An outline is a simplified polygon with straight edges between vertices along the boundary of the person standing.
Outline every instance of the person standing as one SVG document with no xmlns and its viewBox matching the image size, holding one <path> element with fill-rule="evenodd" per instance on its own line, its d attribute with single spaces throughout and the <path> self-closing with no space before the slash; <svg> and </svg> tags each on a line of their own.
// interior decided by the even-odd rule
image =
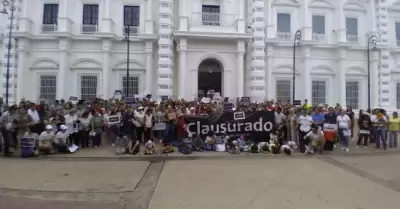
<svg viewBox="0 0 400 209">
<path fill-rule="evenodd" d="M 397 112 L 393 112 L 392 116 L 389 119 L 388 123 L 389 123 L 388 127 L 389 131 L 389 148 L 397 148 L 398 144 L 398 133 L 400 130 L 400 119 Z"/>
<path fill-rule="evenodd" d="M 314 123 L 311 116 L 307 114 L 307 110 L 306 109 L 302 109 L 301 111 L 301 115 L 299 116 L 297 124 L 298 124 L 299 128 L 299 140 L 300 152 L 304 153 L 306 149 L 305 149 L 308 144 L 304 137 L 311 131 L 311 125 Z"/>
<path fill-rule="evenodd" d="M 17 107 L 14 105 L 10 107 L 8 111 L 4 112 L 0 118 L 1 131 L 3 138 L 4 144 L 3 142 L 4 150 L 4 157 L 8 157 L 11 156 L 12 152 L 10 152 L 10 148 L 11 144 L 13 141 L 13 136 L 15 131 L 16 123 L 17 125 L 16 114 Z"/>
<path fill-rule="evenodd" d="M 347 152 L 349 152 L 349 138 L 351 135 L 350 130 L 351 124 L 351 120 L 347 114 L 346 114 L 345 110 L 341 110 L 339 116 L 337 116 L 337 120 L 338 132 L 339 137 L 342 143 L 342 149 L 346 151 Z"/>
<path fill-rule="evenodd" d="M 371 119 L 369 114 L 363 110 L 360 110 L 359 115 L 358 123 L 359 131 L 359 135 L 357 143 L 357 149 L 361 144 L 363 140 L 364 149 L 365 148 L 367 148 L 370 135 L 370 131 L 372 128 L 372 124 Z"/>
</svg>

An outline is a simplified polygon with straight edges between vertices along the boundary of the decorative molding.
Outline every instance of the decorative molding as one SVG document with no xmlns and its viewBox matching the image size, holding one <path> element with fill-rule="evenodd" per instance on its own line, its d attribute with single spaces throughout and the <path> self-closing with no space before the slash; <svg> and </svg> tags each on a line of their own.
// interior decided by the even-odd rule
<svg viewBox="0 0 400 209">
<path fill-rule="evenodd" d="M 391 5 L 393 6 L 388 6 L 388 10 L 396 11 L 400 11 L 400 1 L 396 1 L 396 2 Z"/>
<path fill-rule="evenodd" d="M 31 69 L 59 69 L 59 64 L 56 60 L 48 58 L 39 58 L 41 59 L 37 59 L 31 66 Z"/>
<path fill-rule="evenodd" d="M 284 65 L 279 65 L 275 67 L 273 67 L 272 73 L 277 74 L 293 74 L 293 67 L 292 65 L 288 65 L 282 64 Z M 297 70 L 294 72 L 297 74 L 301 73 Z"/>
<path fill-rule="evenodd" d="M 355 66 L 347 68 L 346 73 L 346 75 L 360 75 L 364 76 L 367 75 L 367 71 L 363 68 L 358 66 Z"/>
<path fill-rule="evenodd" d="M 300 3 L 298 1 L 294 0 L 275 0 L 272 4 L 272 5 L 276 6 L 274 5 L 279 6 L 293 6 L 291 7 L 296 6 L 296 7 L 300 6 Z"/>
<path fill-rule="evenodd" d="M 333 9 L 331 10 L 335 9 L 335 7 L 331 2 L 324 0 L 315 0 L 309 3 L 309 7 L 321 8 L 326 9 Z"/>
<path fill-rule="evenodd" d="M 319 75 L 334 75 L 336 74 L 334 70 L 333 70 L 328 66 L 323 65 L 320 65 L 312 67 L 311 72 L 310 70 L 310 74 Z"/>
<path fill-rule="evenodd" d="M 206 60 L 208 59 L 212 59 L 216 61 L 218 64 L 219 62 L 222 71 L 225 71 L 225 67 L 228 66 L 226 62 L 225 61 L 222 56 L 212 53 L 214 54 L 207 54 L 201 57 L 198 62 L 195 66 L 197 66 L 197 70 L 199 68 L 201 63 Z"/>
<path fill-rule="evenodd" d="M 132 70 L 144 70 L 145 68 L 140 62 L 136 60 L 130 59 L 129 62 L 129 69 Z M 127 65 L 128 60 L 125 59 L 118 62 L 112 68 L 112 70 L 125 70 L 127 69 Z"/>
<path fill-rule="evenodd" d="M 72 69 L 102 69 L 102 64 L 94 59 L 88 58 L 80 58 L 82 59 L 78 59 L 72 63 L 71 68 Z"/>
<path fill-rule="evenodd" d="M 353 0 L 350 0 L 346 2 L 343 6 L 343 10 L 357 11 L 360 12 L 366 13 L 367 11 L 365 7 L 357 2 Z"/>
</svg>

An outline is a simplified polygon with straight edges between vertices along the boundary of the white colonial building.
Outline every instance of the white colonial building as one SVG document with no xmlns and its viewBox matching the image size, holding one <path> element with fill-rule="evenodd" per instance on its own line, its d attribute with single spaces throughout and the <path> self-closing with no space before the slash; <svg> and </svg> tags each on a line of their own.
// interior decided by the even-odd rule
<svg viewBox="0 0 400 209">
<path fill-rule="evenodd" d="M 11 94 L 14 102 L 24 98 L 34 101 L 41 97 L 52 100 L 75 96 L 86 99 L 101 95 L 105 98 L 112 97 L 115 90 L 128 91 L 130 95 L 152 94 L 156 98 L 163 96 L 190 99 L 199 92 L 213 89 L 230 98 L 249 96 L 256 100 L 270 99 L 291 100 L 295 88 L 295 100 L 307 99 L 313 103 L 321 103 L 349 105 L 356 109 L 367 107 L 368 79 L 367 43 L 372 34 L 378 38 L 376 47 L 380 50 L 371 50 L 370 59 L 371 106 L 396 110 L 400 105 L 400 48 L 397 43 L 400 38 L 400 2 L 392 0 L 203 0 L 19 0 L 21 4 L 17 31 L 13 34 L 18 40 L 18 57 L 15 94 Z M 295 71 L 295 85 L 293 89 L 293 46 L 296 42 Z M 129 59 L 127 55 L 127 43 L 124 39 L 129 25 Z M 293 40 L 298 29 L 301 33 L 300 41 Z M 375 45 L 370 40 L 370 50 Z M 126 76 L 128 64 L 130 77 Z"/>
</svg>

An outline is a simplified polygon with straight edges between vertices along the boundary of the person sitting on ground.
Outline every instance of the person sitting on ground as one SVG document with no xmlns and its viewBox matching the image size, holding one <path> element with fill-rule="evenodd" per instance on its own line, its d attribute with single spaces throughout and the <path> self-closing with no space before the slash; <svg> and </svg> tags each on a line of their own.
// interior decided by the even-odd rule
<svg viewBox="0 0 400 209">
<path fill-rule="evenodd" d="M 193 151 L 193 135 L 190 133 L 189 133 L 187 138 L 184 139 L 182 144 L 181 145 L 179 149 L 179 153 L 180 152 L 184 154 L 191 154 Z"/>
<path fill-rule="evenodd" d="M 322 154 L 323 152 L 325 141 L 324 134 L 321 130 L 320 131 L 316 125 L 312 125 L 312 131 L 310 131 L 305 137 L 304 135 L 304 140 L 311 140 L 311 145 L 312 145 L 311 149 L 308 145 L 305 145 L 307 155 L 308 154 L 312 154 L 315 152 L 319 152 L 317 153 Z"/>
<path fill-rule="evenodd" d="M 259 153 L 263 153 L 265 154 L 269 152 L 269 143 L 267 142 L 260 142 L 258 145 L 258 149 Z"/>
<path fill-rule="evenodd" d="M 55 135 L 53 131 L 52 130 L 53 127 L 51 125 L 47 125 L 45 128 L 45 131 L 42 132 L 39 137 L 39 142 L 38 149 L 40 153 L 48 154 L 52 154 L 53 152 L 53 142 L 55 138 Z"/>
<path fill-rule="evenodd" d="M 144 154 L 147 155 L 152 155 L 156 153 L 155 144 L 152 140 L 147 140 L 147 142 L 145 144 L 145 149 Z"/>
<path fill-rule="evenodd" d="M 163 150 L 163 154 L 171 153 L 174 152 L 174 149 L 171 143 L 172 142 L 170 142 L 166 140 L 163 141 L 164 146 Z"/>
<path fill-rule="evenodd" d="M 196 135 L 193 146 L 194 150 L 194 151 L 203 152 L 205 147 L 204 142 L 201 138 L 200 135 Z"/>
<path fill-rule="evenodd" d="M 290 155 L 292 154 L 294 149 L 298 148 L 297 147 L 296 143 L 292 141 L 289 141 L 288 143 L 281 146 L 280 149 L 282 150 L 280 150 L 281 152 L 287 154 L 285 155 Z"/>
<path fill-rule="evenodd" d="M 140 141 L 136 139 L 138 138 L 134 137 L 130 140 L 128 147 L 129 147 L 129 153 L 133 155 L 135 155 L 139 153 L 140 151 Z"/>
<path fill-rule="evenodd" d="M 68 139 L 70 134 L 67 132 L 67 128 L 68 129 L 66 125 L 62 125 L 61 124 L 60 129 L 55 136 L 55 138 L 53 142 L 54 149 L 61 153 L 69 153 L 68 144 L 67 145 Z"/>
<path fill-rule="evenodd" d="M 124 136 L 121 132 L 116 139 L 116 147 L 115 145 L 116 153 L 117 155 L 126 154 L 128 152 L 129 148 L 129 140 L 127 136 Z"/>
<path fill-rule="evenodd" d="M 237 140 L 239 146 L 241 151 L 243 152 L 247 152 L 248 150 L 248 145 L 247 147 L 244 135 L 240 135 L 240 136 Z"/>
<path fill-rule="evenodd" d="M 252 143 L 249 147 L 249 152 L 255 154 L 259 153 L 259 148 L 256 142 L 252 142 Z"/>
<path fill-rule="evenodd" d="M 225 139 L 226 151 L 230 154 L 240 154 L 240 149 L 237 141 L 234 136 L 230 136 L 225 137 Z"/>
<path fill-rule="evenodd" d="M 210 131 L 207 136 L 205 141 L 206 145 L 206 150 L 209 151 L 216 151 L 215 143 L 216 139 L 216 135 L 211 131 Z"/>
<path fill-rule="evenodd" d="M 38 149 L 38 143 L 39 135 L 36 133 L 32 132 L 32 126 L 25 126 L 24 129 L 25 132 L 24 132 L 20 141 L 21 153 L 21 157 L 24 158 L 28 158 L 36 156 L 39 154 Z M 23 138 L 27 139 L 30 141 L 25 141 L 21 139 Z M 23 146 L 26 144 L 28 146 Z"/>
<path fill-rule="evenodd" d="M 279 144 L 278 137 L 276 133 L 271 133 L 270 136 L 269 149 L 271 153 L 276 154 L 280 154 L 280 149 Z"/>
</svg>

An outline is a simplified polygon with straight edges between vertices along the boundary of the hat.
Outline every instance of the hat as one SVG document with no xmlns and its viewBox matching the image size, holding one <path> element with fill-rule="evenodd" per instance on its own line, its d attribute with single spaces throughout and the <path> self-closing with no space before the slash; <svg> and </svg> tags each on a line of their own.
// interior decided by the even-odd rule
<svg viewBox="0 0 400 209">
<path fill-rule="evenodd" d="M 46 125 L 45 129 L 47 130 L 51 130 L 53 128 L 52 125 Z"/>
<path fill-rule="evenodd" d="M 188 137 L 193 137 L 192 133 L 190 133 L 189 132 Z"/>
<path fill-rule="evenodd" d="M 62 130 L 67 130 L 67 126 L 65 125 L 61 125 L 60 128 Z"/>
<path fill-rule="evenodd" d="M 145 108 L 141 106 L 137 108 L 139 109 L 137 110 L 141 110 Z"/>
</svg>

